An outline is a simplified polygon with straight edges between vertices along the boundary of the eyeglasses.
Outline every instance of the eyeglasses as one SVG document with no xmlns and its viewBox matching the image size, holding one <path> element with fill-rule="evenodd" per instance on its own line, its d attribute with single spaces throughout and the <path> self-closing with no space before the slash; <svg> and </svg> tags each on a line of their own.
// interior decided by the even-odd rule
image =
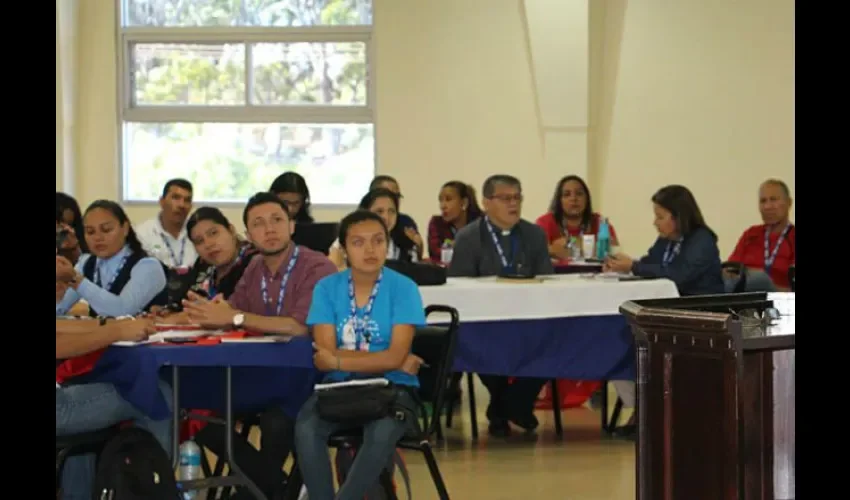
<svg viewBox="0 0 850 500">
<path fill-rule="evenodd" d="M 523 195 L 519 193 L 511 195 L 494 195 L 489 198 L 496 199 L 504 203 L 509 203 L 513 201 L 520 203 L 523 201 Z"/>
</svg>

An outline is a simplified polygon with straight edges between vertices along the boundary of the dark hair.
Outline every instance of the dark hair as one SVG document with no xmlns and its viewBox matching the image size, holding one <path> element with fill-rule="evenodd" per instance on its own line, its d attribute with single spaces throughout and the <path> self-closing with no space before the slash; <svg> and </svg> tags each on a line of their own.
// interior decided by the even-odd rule
<svg viewBox="0 0 850 500">
<path fill-rule="evenodd" d="M 564 223 L 564 212 L 561 200 L 561 194 L 564 186 L 567 182 L 574 181 L 581 185 L 586 194 L 587 200 L 586 206 L 581 216 L 581 227 L 585 230 L 589 230 L 593 215 L 591 193 L 585 181 L 580 177 L 576 175 L 567 175 L 558 182 L 550 204 L 549 210 L 553 215 L 555 220 L 559 227 L 563 227 Z"/>
<path fill-rule="evenodd" d="M 202 221 L 209 221 L 223 226 L 229 230 L 231 224 L 224 214 L 217 208 L 208 206 L 204 206 L 197 209 L 189 218 L 186 225 L 187 233 L 191 238 L 191 232 L 198 223 Z"/>
<path fill-rule="evenodd" d="M 499 174 L 488 177 L 485 181 L 482 188 L 482 196 L 489 199 L 494 195 L 496 184 L 505 184 L 513 187 L 517 187 L 521 192 L 522 189 L 520 181 L 514 176 L 503 174 Z"/>
<path fill-rule="evenodd" d="M 441 189 L 448 188 L 453 188 L 457 193 L 461 200 L 466 199 L 468 203 L 467 214 L 467 223 L 472 221 L 478 218 L 482 215 L 482 211 L 478 203 L 475 191 L 472 186 L 461 181 L 454 180 L 445 183 Z"/>
<path fill-rule="evenodd" d="M 193 193 L 193 186 L 188 180 L 180 178 L 175 178 L 167 181 L 163 189 L 161 198 L 165 198 L 168 194 L 170 187 L 177 187 L 185 190 L 189 192 L 190 194 Z"/>
<path fill-rule="evenodd" d="M 281 200 L 274 194 L 270 192 L 258 192 L 249 199 L 243 211 L 243 222 L 247 228 L 248 214 L 251 209 L 257 206 L 269 203 L 275 204 L 281 207 L 288 217 L 290 217 L 288 209 L 282 200 Z"/>
<path fill-rule="evenodd" d="M 100 199 L 90 204 L 87 208 L 84 215 L 86 215 L 94 209 L 101 209 L 110 212 L 118 221 L 122 225 L 128 223 L 129 229 L 126 239 L 126 243 L 130 248 L 132 252 L 143 256 L 147 256 L 147 252 L 145 252 L 123 208 L 117 203 L 110 200 Z"/>
<path fill-rule="evenodd" d="M 56 223 L 64 223 L 64 211 L 69 210 L 73 213 L 74 221 L 71 226 L 75 234 L 83 253 L 88 253 L 88 248 L 85 239 L 85 234 L 81 210 L 77 201 L 69 195 L 63 192 L 56 192 Z"/>
<path fill-rule="evenodd" d="M 773 185 L 777 186 L 782 190 L 786 197 L 790 199 L 790 190 L 785 182 L 781 180 L 773 178 L 769 178 L 760 185 L 762 186 L 769 185 Z"/>
<path fill-rule="evenodd" d="M 268 190 L 276 195 L 283 193 L 295 193 L 301 195 L 303 199 L 303 203 L 298 213 L 290 214 L 293 219 L 297 222 L 306 223 L 311 223 L 315 221 L 310 214 L 310 194 L 308 186 L 303 176 L 293 171 L 289 171 L 277 176 Z"/>
<path fill-rule="evenodd" d="M 398 213 L 400 196 L 386 188 L 377 188 L 369 191 L 361 200 L 359 205 L 359 209 L 369 211 L 372 205 L 380 198 L 388 198 L 392 201 Z M 413 241 L 407 237 L 401 224 L 396 223 L 394 227 L 390 229 L 388 234 L 394 245 L 398 247 L 400 251 L 400 257 L 403 259 L 410 254 L 415 245 Z"/>
<path fill-rule="evenodd" d="M 376 175 L 371 182 L 369 188 L 370 191 L 380 187 L 380 185 L 386 182 L 391 182 L 397 185 L 399 184 L 397 180 L 393 177 L 389 175 L 381 174 L 383 175 Z"/>
<path fill-rule="evenodd" d="M 656 204 L 669 211 L 676 222 L 678 231 L 682 237 L 686 237 L 695 231 L 701 228 L 707 229 L 712 235 L 715 240 L 717 240 L 717 236 L 705 222 L 698 205 L 692 193 L 685 187 L 681 185 L 668 185 L 660 189 L 652 196 L 651 201 Z"/>
<path fill-rule="evenodd" d="M 339 243 L 344 249 L 348 232 L 353 225 L 367 221 L 374 221 L 379 223 L 383 229 L 386 237 L 390 239 L 390 234 L 385 222 L 379 215 L 364 209 L 357 209 L 344 217 L 340 222 L 338 233 Z"/>
</svg>

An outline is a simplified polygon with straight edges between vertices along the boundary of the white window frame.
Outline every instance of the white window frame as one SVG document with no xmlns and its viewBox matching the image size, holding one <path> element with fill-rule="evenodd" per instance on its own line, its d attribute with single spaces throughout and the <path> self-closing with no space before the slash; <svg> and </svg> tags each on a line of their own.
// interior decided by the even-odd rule
<svg viewBox="0 0 850 500">
<path fill-rule="evenodd" d="M 123 204 L 140 205 L 156 204 L 154 200 L 129 199 L 126 192 L 129 160 L 125 135 L 127 122 L 154 123 L 189 122 L 194 123 L 247 123 L 372 124 L 373 138 L 377 136 L 375 116 L 374 46 L 373 42 L 374 8 L 372 14 L 372 25 L 352 26 L 278 27 L 147 27 L 125 26 L 124 0 L 117 0 L 117 7 L 118 126 L 119 196 Z M 259 43 L 322 43 L 356 42 L 365 44 L 366 70 L 366 104 L 321 106 L 303 105 L 251 105 L 253 70 L 251 45 Z M 133 105 L 133 46 L 138 43 L 208 44 L 245 44 L 245 104 L 229 106 Z M 195 202 L 213 203 L 220 206 L 241 205 L 245 202 L 199 199 Z M 312 206 L 331 207 L 352 207 L 351 203 L 321 203 Z M 373 174 L 377 167 L 377 140 L 374 140 L 374 157 Z"/>
</svg>

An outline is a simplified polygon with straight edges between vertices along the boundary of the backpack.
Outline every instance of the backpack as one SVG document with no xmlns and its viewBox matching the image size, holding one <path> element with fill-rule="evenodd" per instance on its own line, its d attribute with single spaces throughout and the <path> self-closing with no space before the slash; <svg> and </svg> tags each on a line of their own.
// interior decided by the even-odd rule
<svg viewBox="0 0 850 500">
<path fill-rule="evenodd" d="M 391 457 L 388 463 L 384 469 L 378 482 L 369 489 L 363 500 L 393 500 L 397 498 L 395 495 L 395 484 L 392 479 L 397 468 L 405 484 L 408 500 L 412 500 L 412 495 L 410 478 L 408 470 L 402 456 L 397 449 Z M 340 448 L 337 452 L 335 462 L 337 476 L 339 484 L 343 483 L 349 473 L 355 457 L 356 449 L 352 448 Z M 387 487 L 391 489 L 390 494 L 386 491 Z"/>
<path fill-rule="evenodd" d="M 116 436 L 109 440 L 99 456 L 94 482 L 93 495 L 94 500 L 106 499 L 117 500 L 179 500 L 180 495 L 171 461 L 166 452 L 152 434 L 145 430 L 135 427 L 129 427 L 120 431 Z"/>
</svg>

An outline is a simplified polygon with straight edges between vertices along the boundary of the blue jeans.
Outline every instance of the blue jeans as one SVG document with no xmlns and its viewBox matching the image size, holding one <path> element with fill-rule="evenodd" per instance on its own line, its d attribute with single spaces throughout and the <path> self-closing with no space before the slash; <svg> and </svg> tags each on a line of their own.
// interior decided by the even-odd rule
<svg viewBox="0 0 850 500">
<path fill-rule="evenodd" d="M 310 500 L 360 500 L 377 481 L 381 472 L 388 463 L 397 446 L 397 442 L 410 430 L 416 429 L 418 422 L 413 415 L 402 421 L 387 417 L 371 422 L 364 427 L 363 442 L 357 453 L 348 475 L 335 497 L 333 486 L 333 475 L 328 447 L 328 439 L 333 433 L 351 427 L 324 420 L 316 413 L 316 396 L 315 392 L 301 408 L 296 421 L 295 430 L 295 445 L 298 463 Z M 416 404 L 412 396 L 404 390 L 399 390 L 398 404 L 409 409 L 416 415 Z"/>
<path fill-rule="evenodd" d="M 104 383 L 94 383 L 68 386 L 56 389 L 56 435 L 61 436 L 101 430 L 124 421 L 133 420 L 137 426 L 150 431 L 171 456 L 172 423 L 170 418 L 154 422 L 133 405 L 122 398 L 113 385 Z M 95 473 L 95 456 L 91 454 L 68 457 L 64 465 L 62 476 L 62 500 L 90 500 L 92 496 L 93 481 Z M 171 403 L 171 388 L 166 384 L 160 381 L 160 387 L 170 407 Z"/>
</svg>

